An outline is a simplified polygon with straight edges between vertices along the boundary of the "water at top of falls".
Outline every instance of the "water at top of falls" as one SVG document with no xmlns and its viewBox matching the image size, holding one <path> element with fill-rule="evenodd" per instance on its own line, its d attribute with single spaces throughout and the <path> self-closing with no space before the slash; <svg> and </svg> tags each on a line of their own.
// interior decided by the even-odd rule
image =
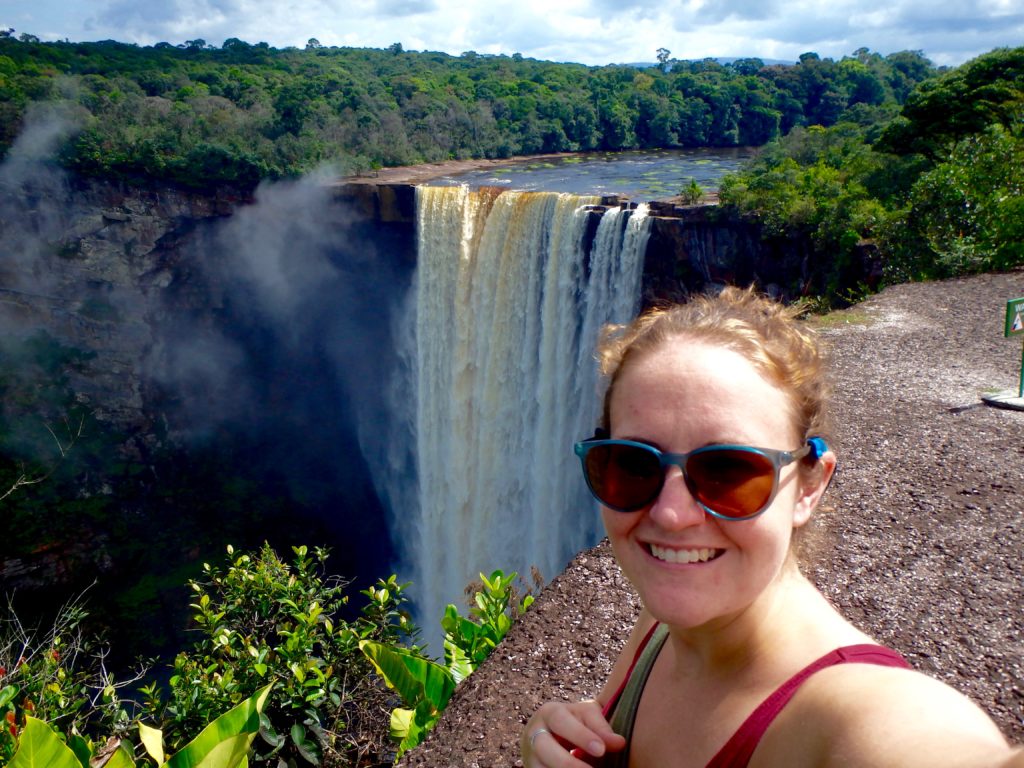
<svg viewBox="0 0 1024 768">
<path fill-rule="evenodd" d="M 693 179 L 707 191 L 716 190 L 723 176 L 738 169 L 755 154 L 751 148 L 696 148 L 692 149 L 577 153 L 510 161 L 506 164 L 472 170 L 433 181 L 431 185 L 450 185 L 467 184 L 471 187 L 497 186 L 516 190 L 562 192 L 584 195 L 618 195 L 637 200 L 659 200 L 678 195 Z"/>
<path fill-rule="evenodd" d="M 480 573 L 500 569 L 528 575 L 533 565 L 550 581 L 578 550 L 596 543 L 600 535 L 599 516 L 584 487 L 571 444 L 592 433 L 599 411 L 599 379 L 594 351 L 599 332 L 605 324 L 626 322 L 636 314 L 648 223 L 646 205 L 631 211 L 615 208 L 598 215 L 587 208 L 600 199 L 569 194 L 484 190 L 440 186 L 417 188 L 418 261 L 413 312 L 406 318 L 409 349 L 404 352 L 415 397 L 406 397 L 396 418 L 413 426 L 417 480 L 387 494 L 402 512 L 394 534 L 413 582 L 421 625 L 433 651 L 440 653 L 436 625 L 449 601 L 461 605 L 464 587 Z M 601 217 L 593 238 L 585 237 L 592 215 Z"/>
</svg>

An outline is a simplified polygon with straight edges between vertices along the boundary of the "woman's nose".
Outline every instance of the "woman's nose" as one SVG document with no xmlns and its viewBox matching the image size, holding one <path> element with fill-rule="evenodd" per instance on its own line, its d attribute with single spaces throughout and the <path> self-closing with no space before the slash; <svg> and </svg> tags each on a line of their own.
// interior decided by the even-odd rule
<svg viewBox="0 0 1024 768">
<path fill-rule="evenodd" d="M 707 514 L 690 492 L 680 468 L 672 466 L 667 470 L 662 489 L 650 508 L 649 515 L 654 522 L 667 530 L 679 529 L 703 523 Z"/>
</svg>

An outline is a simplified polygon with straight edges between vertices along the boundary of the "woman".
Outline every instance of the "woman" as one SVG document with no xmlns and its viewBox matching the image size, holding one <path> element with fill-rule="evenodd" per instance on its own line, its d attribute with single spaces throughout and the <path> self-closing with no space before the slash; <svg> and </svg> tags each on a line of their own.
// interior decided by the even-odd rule
<svg viewBox="0 0 1024 768">
<path fill-rule="evenodd" d="M 601 765 L 668 767 L 863 766 L 1024 766 L 1024 755 L 1012 749 L 981 708 L 945 685 L 909 669 L 899 654 L 884 648 L 846 621 L 800 572 L 794 554 L 795 540 L 814 512 L 835 470 L 836 458 L 828 447 L 827 388 L 823 359 L 814 337 L 795 320 L 794 312 L 749 291 L 728 288 L 719 296 L 649 313 L 607 338 L 601 351 L 603 372 L 608 379 L 601 430 L 576 446 L 589 488 L 602 505 L 602 517 L 617 561 L 638 592 L 645 607 L 603 690 L 594 701 L 546 703 L 529 719 L 520 743 L 526 768 Z"/>
</svg>

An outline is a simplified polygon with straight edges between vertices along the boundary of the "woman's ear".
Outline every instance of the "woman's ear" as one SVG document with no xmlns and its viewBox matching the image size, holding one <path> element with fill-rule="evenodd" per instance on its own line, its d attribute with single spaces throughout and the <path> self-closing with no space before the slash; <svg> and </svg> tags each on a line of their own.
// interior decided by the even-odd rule
<svg viewBox="0 0 1024 768">
<path fill-rule="evenodd" d="M 830 450 L 826 449 L 818 458 L 813 466 L 801 469 L 801 490 L 793 514 L 793 527 L 800 527 L 807 523 L 829 485 L 831 481 L 837 466 L 837 460 L 835 454 Z"/>
</svg>

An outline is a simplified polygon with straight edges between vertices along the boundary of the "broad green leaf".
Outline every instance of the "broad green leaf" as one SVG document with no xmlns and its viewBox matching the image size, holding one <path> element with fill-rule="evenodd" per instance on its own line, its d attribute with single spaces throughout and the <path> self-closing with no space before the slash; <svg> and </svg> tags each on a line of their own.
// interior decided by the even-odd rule
<svg viewBox="0 0 1024 768">
<path fill-rule="evenodd" d="M 428 731 L 432 729 L 440 717 L 440 713 L 431 710 L 427 702 L 422 702 L 415 710 L 409 724 L 408 732 L 399 745 L 396 756 L 396 760 L 409 750 L 419 745 L 425 737 Z"/>
<path fill-rule="evenodd" d="M 81 764 L 75 754 L 45 722 L 32 717 L 26 717 L 26 725 L 20 737 L 18 750 L 8 764 L 8 768 L 81 768 Z"/>
<path fill-rule="evenodd" d="M 278 734 L 271 721 L 265 713 L 260 713 L 260 727 L 259 732 L 264 741 L 273 747 L 280 747 L 286 738 L 283 734 Z"/>
<path fill-rule="evenodd" d="M 92 763 L 92 768 L 135 768 L 135 762 L 132 755 L 126 743 L 122 742 L 114 752 L 112 752 L 105 762 L 100 764 Z"/>
<path fill-rule="evenodd" d="M 162 765 L 165 760 L 162 731 L 140 722 L 139 725 L 139 733 L 140 739 L 148 754 L 155 760 L 158 765 Z"/>
<path fill-rule="evenodd" d="M 475 665 L 463 648 L 446 638 L 444 641 L 445 656 L 449 671 L 451 674 L 454 682 L 457 686 L 474 671 Z"/>
<path fill-rule="evenodd" d="M 259 715 L 263 708 L 272 685 L 265 687 L 212 722 L 191 742 L 164 764 L 164 768 L 237 768 L 245 760 L 252 741 L 260 727 Z"/>
<path fill-rule="evenodd" d="M 67 744 L 77 757 L 83 768 L 90 768 L 90 759 L 93 753 L 92 745 L 90 741 L 75 732 L 69 736 Z"/>
<path fill-rule="evenodd" d="M 401 708 L 396 708 L 392 710 L 390 718 L 390 734 L 393 739 L 397 741 L 401 741 L 405 739 L 409 733 L 414 714 L 414 710 Z"/>
<path fill-rule="evenodd" d="M 0 690 L 0 707 L 4 707 L 6 705 L 16 697 L 20 690 L 19 686 L 9 685 Z"/>
<path fill-rule="evenodd" d="M 437 710 L 443 710 L 454 691 L 455 685 L 452 675 L 446 668 L 432 661 L 412 653 L 406 649 L 364 640 L 359 643 L 360 649 L 368 658 L 388 685 L 396 690 L 406 705 L 416 707 L 424 700 Z"/>
<path fill-rule="evenodd" d="M 322 758 L 320 746 L 314 739 L 307 738 L 307 733 L 305 727 L 299 723 L 295 723 L 291 729 L 291 738 L 301 757 L 311 764 L 319 766 Z"/>
</svg>

